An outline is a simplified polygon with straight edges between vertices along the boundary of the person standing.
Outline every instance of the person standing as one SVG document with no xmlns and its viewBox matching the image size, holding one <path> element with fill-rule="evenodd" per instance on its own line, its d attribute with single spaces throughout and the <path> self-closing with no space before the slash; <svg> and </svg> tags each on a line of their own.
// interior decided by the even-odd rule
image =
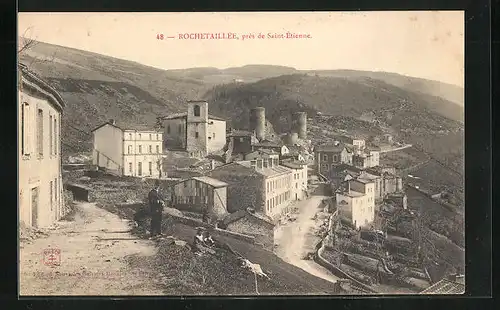
<svg viewBox="0 0 500 310">
<path fill-rule="evenodd" d="M 151 215 L 151 238 L 158 236 L 161 236 L 162 232 L 161 226 L 162 220 L 162 215 L 164 203 L 164 200 L 159 191 L 160 187 L 160 182 L 156 179 L 154 188 L 149 192 L 148 197 Z"/>
</svg>

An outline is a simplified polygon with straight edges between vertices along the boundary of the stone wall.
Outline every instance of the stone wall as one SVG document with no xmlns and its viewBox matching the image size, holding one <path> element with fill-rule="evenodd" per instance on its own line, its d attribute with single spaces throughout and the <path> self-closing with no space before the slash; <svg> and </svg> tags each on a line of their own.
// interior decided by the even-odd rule
<svg viewBox="0 0 500 310">
<path fill-rule="evenodd" d="M 264 248 L 272 251 L 274 246 L 274 226 L 251 216 L 252 215 L 248 215 L 228 225 L 227 230 L 248 235 L 255 237 L 255 242 L 263 246 Z"/>
</svg>

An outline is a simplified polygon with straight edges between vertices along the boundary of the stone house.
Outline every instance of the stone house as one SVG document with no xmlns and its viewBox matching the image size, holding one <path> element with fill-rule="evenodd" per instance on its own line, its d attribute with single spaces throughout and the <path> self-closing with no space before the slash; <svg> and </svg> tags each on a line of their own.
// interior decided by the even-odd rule
<svg viewBox="0 0 500 310">
<path fill-rule="evenodd" d="M 226 142 L 227 146 L 231 148 L 231 154 L 243 154 L 248 153 L 252 151 L 252 144 L 258 143 L 253 133 L 249 131 L 237 130 L 233 130 L 227 134 Z"/>
<path fill-rule="evenodd" d="M 234 212 L 250 208 L 262 213 L 272 218 L 279 216 L 282 212 L 286 212 L 288 205 L 292 198 L 291 187 L 293 175 L 291 169 L 279 165 L 279 161 L 275 159 L 266 158 L 268 159 L 260 159 L 235 162 L 221 166 L 209 172 L 210 176 L 228 183 L 228 212 Z"/>
<path fill-rule="evenodd" d="M 193 212 L 202 213 L 206 212 L 217 221 L 223 218 L 228 214 L 227 207 L 227 188 L 228 184 L 219 180 L 204 176 L 200 176 L 198 177 L 193 177 L 189 179 L 181 181 L 172 186 L 171 197 L 171 201 L 172 207 L 182 210 Z"/>
<path fill-rule="evenodd" d="M 253 144 L 252 147 L 253 150 L 267 149 L 272 150 L 279 154 L 280 156 L 285 155 L 289 153 L 289 150 L 287 146 L 280 143 L 275 142 L 268 140 L 263 140 L 261 141 Z"/>
<path fill-rule="evenodd" d="M 364 169 L 378 166 L 380 162 L 380 154 L 378 151 L 370 150 L 365 150 L 353 155 L 352 158 L 352 162 L 353 166 L 358 167 L 356 168 Z"/>
<path fill-rule="evenodd" d="M 93 138 L 93 165 L 103 168 L 110 172 L 120 175 L 138 177 L 159 177 L 164 176 L 163 171 L 163 141 L 162 132 L 152 129 L 148 126 L 140 125 L 130 125 L 118 126 L 114 120 L 110 121 L 99 126 L 92 130 Z"/>
<path fill-rule="evenodd" d="M 64 216 L 66 211 L 64 204 L 63 195 L 61 149 L 61 126 L 62 114 L 65 107 L 65 102 L 57 91 L 45 81 L 32 72 L 24 64 L 19 64 L 18 71 L 19 76 L 18 85 L 18 107 L 17 112 L 18 130 L 18 203 L 19 221 L 29 226 L 42 228 L 50 225 Z"/>
<path fill-rule="evenodd" d="M 226 144 L 226 121 L 222 118 L 208 114 L 208 101 L 200 101 L 188 101 L 188 111 L 184 113 L 180 113 L 167 116 L 158 117 L 158 121 L 164 129 L 163 135 L 164 139 L 164 146 L 173 149 L 181 149 L 186 151 L 191 157 L 202 157 L 215 152 L 222 150 Z"/>
<path fill-rule="evenodd" d="M 352 151 L 343 144 L 341 143 L 330 144 L 320 145 L 316 147 L 314 151 L 316 159 L 317 172 L 324 175 L 328 175 L 331 169 L 341 164 L 352 164 Z"/>
</svg>

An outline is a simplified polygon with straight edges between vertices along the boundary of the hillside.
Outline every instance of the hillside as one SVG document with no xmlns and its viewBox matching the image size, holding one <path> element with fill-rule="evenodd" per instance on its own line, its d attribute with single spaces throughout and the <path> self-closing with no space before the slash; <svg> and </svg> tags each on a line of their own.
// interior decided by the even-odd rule
<svg viewBox="0 0 500 310">
<path fill-rule="evenodd" d="M 459 121 L 463 119 L 463 108 L 432 93 L 426 94 L 419 92 L 426 85 L 445 85 L 437 82 L 405 77 L 395 74 L 375 73 L 380 79 L 366 77 L 370 72 L 342 70 L 317 71 L 313 74 L 291 74 L 299 71 L 290 67 L 262 65 L 252 65 L 225 69 L 209 68 L 199 68 L 176 70 L 163 70 L 128 61 L 89 52 L 39 42 L 21 58 L 31 69 L 50 82 L 60 91 L 67 104 L 63 118 L 63 150 L 66 154 L 91 150 L 90 129 L 111 118 L 121 123 L 141 124 L 154 124 L 157 115 L 183 111 L 186 100 L 203 97 L 210 100 L 212 114 L 231 118 L 234 127 L 245 127 L 248 121 L 248 108 L 260 105 L 266 106 L 268 119 L 278 133 L 288 130 L 287 118 L 290 111 L 306 110 L 312 118 L 318 111 L 326 115 L 334 115 L 329 119 L 314 117 L 310 122 L 311 136 L 320 138 L 324 132 L 331 132 L 330 128 L 342 126 L 354 131 L 361 130 L 365 134 L 379 134 L 383 128 L 401 135 L 404 140 L 432 144 L 437 135 L 445 138 L 448 133 L 459 132 Z M 256 81 L 252 83 L 233 83 L 218 85 L 221 81 L 231 82 L 236 78 Z M 398 83 L 415 91 L 393 85 Z M 458 144 L 459 151 L 451 153 L 459 155 L 463 153 Z M 442 148 L 438 152 L 448 152 Z"/>
<path fill-rule="evenodd" d="M 84 51 L 39 42 L 24 55 L 19 60 L 28 65 L 30 69 L 44 78 L 58 90 L 66 101 L 67 106 L 63 116 L 63 152 L 68 153 L 87 151 L 91 150 L 91 141 L 90 130 L 105 121 L 112 118 L 122 123 L 141 124 L 149 124 L 154 125 L 156 116 L 160 114 L 183 111 L 186 100 L 196 98 L 206 89 L 203 83 L 197 80 L 177 77 L 173 75 L 168 75 L 165 71 L 133 62 Z"/>
</svg>

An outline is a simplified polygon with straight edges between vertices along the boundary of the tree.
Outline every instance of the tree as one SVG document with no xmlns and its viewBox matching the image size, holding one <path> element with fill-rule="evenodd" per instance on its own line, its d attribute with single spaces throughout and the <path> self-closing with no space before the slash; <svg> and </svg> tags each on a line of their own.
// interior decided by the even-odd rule
<svg viewBox="0 0 500 310">
<path fill-rule="evenodd" d="M 24 31 L 23 35 L 18 38 L 18 59 L 30 57 L 31 61 L 25 64 L 29 70 L 36 63 L 44 63 L 53 62 L 56 54 L 55 51 L 50 57 L 43 59 L 39 57 L 28 56 L 27 52 L 32 49 L 39 44 L 39 41 L 32 37 L 32 27 L 29 27 Z"/>
</svg>

